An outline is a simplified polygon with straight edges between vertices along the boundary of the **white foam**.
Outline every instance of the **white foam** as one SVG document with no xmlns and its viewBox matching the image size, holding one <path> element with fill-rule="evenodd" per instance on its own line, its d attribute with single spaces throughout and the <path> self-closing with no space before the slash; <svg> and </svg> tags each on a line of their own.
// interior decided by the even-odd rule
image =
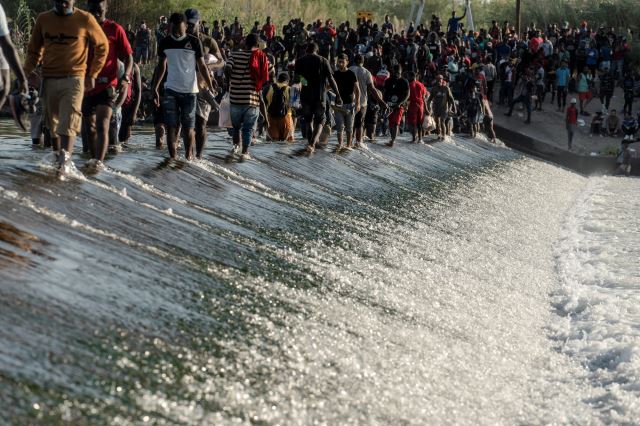
<svg viewBox="0 0 640 426">
<path fill-rule="evenodd" d="M 640 179 L 600 177 L 590 179 L 586 188 L 566 218 L 566 222 L 555 250 L 558 274 L 562 288 L 554 298 L 562 318 L 553 327 L 554 337 L 563 342 L 562 351 L 579 360 L 590 373 L 592 386 L 603 391 L 602 396 L 594 402 L 612 423 L 637 423 L 640 418 Z"/>
<path fill-rule="evenodd" d="M 308 267 L 317 278 L 314 282 L 322 292 L 298 289 L 257 276 L 228 277 L 237 285 L 265 295 L 271 300 L 288 300 L 299 312 L 279 311 L 274 324 L 260 315 L 244 313 L 260 332 L 232 342 L 218 341 L 227 355 L 206 360 L 196 355 L 186 364 L 193 372 L 182 379 L 196 399 L 228 408 L 220 419 L 181 396 L 145 391 L 138 395 L 137 403 L 171 423 L 232 423 L 239 412 L 247 419 L 276 424 L 304 424 L 315 419 L 324 424 L 502 424 L 595 423 L 596 411 L 588 402 L 604 395 L 589 384 L 585 370 L 570 357 L 558 352 L 545 331 L 552 318 L 549 295 L 557 286 L 552 248 L 561 226 L 563 212 L 571 206 L 572 194 L 580 191 L 585 179 L 544 163 L 523 159 L 499 175 L 480 175 L 448 194 L 435 206 L 426 195 L 415 199 L 410 215 L 426 220 L 405 220 L 395 217 L 369 224 L 366 233 L 354 233 L 347 227 L 324 240 L 309 241 L 301 251 L 282 248 L 278 254 L 288 261 Z M 264 336 L 279 343 L 276 352 L 264 348 Z M 199 367 L 215 373 L 196 380 Z M 265 381 L 264 387 L 253 387 L 255 376 Z"/>
</svg>

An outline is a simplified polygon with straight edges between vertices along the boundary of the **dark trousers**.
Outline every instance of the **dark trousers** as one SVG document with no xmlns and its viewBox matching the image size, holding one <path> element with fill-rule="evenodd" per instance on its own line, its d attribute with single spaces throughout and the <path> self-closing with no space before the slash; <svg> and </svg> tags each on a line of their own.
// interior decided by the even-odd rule
<svg viewBox="0 0 640 426">
<path fill-rule="evenodd" d="M 518 103 L 522 103 L 525 107 L 527 111 L 527 121 L 530 121 L 532 109 L 531 101 L 531 97 L 527 95 L 520 95 L 511 102 L 510 101 L 508 115 L 511 115 L 513 111 L 514 106 Z"/>
<path fill-rule="evenodd" d="M 566 86 L 557 86 L 557 98 L 558 108 L 565 108 L 566 106 L 567 90 Z"/>
</svg>

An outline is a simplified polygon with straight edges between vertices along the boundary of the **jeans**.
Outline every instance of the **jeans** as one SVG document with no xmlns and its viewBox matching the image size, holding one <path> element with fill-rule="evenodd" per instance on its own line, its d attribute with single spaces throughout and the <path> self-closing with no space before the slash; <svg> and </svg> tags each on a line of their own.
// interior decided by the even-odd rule
<svg viewBox="0 0 640 426">
<path fill-rule="evenodd" d="M 234 142 L 241 135 L 243 154 L 247 151 L 252 141 L 253 131 L 259 116 L 259 107 L 247 105 L 239 105 L 231 104 L 230 112 L 233 129 L 232 130 L 232 134 L 234 138 Z"/>
<path fill-rule="evenodd" d="M 177 128 L 179 123 L 181 123 L 184 129 L 193 129 L 195 126 L 196 104 L 196 93 L 179 93 L 167 88 L 161 105 L 164 112 L 165 125 L 170 128 Z"/>
<path fill-rule="evenodd" d="M 136 61 L 144 60 L 146 61 L 149 57 L 149 47 L 147 46 L 137 46 L 134 53 L 134 57 Z"/>
</svg>

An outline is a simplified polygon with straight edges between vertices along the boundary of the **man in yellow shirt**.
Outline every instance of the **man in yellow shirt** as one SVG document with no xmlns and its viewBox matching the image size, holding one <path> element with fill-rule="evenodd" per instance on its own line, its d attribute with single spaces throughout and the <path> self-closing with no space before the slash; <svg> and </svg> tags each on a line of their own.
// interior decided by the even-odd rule
<svg viewBox="0 0 640 426">
<path fill-rule="evenodd" d="M 42 96 L 46 123 L 52 136 L 58 134 L 60 143 L 53 148 L 58 152 L 59 173 L 64 174 L 66 165 L 70 158 L 77 134 L 80 130 L 82 117 L 81 112 L 82 101 L 85 89 L 90 90 L 94 88 L 96 78 L 104 66 L 108 52 L 108 41 L 102 29 L 93 16 L 87 12 L 74 8 L 74 0 L 53 0 L 53 10 L 41 14 L 37 17 L 28 47 L 24 70 L 27 75 L 31 74 L 39 63 L 42 63 Z M 89 42 L 93 48 L 93 53 L 87 74 Z"/>
</svg>

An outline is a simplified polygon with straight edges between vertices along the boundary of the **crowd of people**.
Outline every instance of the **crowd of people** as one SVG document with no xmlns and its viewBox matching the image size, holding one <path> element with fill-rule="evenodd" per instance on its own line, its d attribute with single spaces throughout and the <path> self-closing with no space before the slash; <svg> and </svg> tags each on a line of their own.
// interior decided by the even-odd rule
<svg viewBox="0 0 640 426">
<path fill-rule="evenodd" d="M 179 139 L 183 140 L 185 158 L 203 158 L 210 112 L 217 109 L 221 127 L 228 127 L 234 144 L 230 155 L 249 160 L 249 146 L 264 133 L 271 140 L 292 141 L 298 128 L 311 153 L 335 131 L 339 150 L 360 147 L 383 138 L 391 148 L 400 132 L 409 132 L 413 143 L 421 143 L 430 132 L 440 140 L 457 131 L 474 137 L 483 130 L 495 142 L 492 107 L 503 104 L 509 117 L 517 104 L 522 104 L 529 125 L 533 111 L 541 111 L 547 98 L 565 115 L 570 150 L 579 115 L 588 116 L 587 106 L 593 97 L 600 98 L 601 108 L 591 124 L 593 133 L 624 136 L 624 143 L 634 142 L 638 128 L 632 109 L 638 79 L 631 67 L 628 35 L 606 27 L 591 28 L 588 23 L 551 25 L 539 29 L 532 23 L 520 35 L 509 22 L 493 22 L 489 28 L 468 32 L 454 10 L 446 23 L 434 14 L 429 23 L 396 28 L 387 15 L 381 23 L 358 19 L 354 26 L 349 21 L 335 25 L 331 19 L 306 23 L 293 18 L 279 30 L 269 16 L 246 31 L 237 18 L 230 24 L 223 20 L 208 25 L 194 8 L 162 17 L 154 35 L 143 21 L 135 31 L 108 19 L 107 0 L 88 0 L 87 11 L 74 7 L 74 0 L 54 0 L 53 10 L 38 15 L 29 43 L 23 68 L 19 65 L 0 19 L 0 43 L 12 69 L 16 72 L 24 99 L 40 95 L 39 106 L 31 116 L 32 142 L 50 144 L 56 150 L 61 170 L 69 160 L 77 134 L 82 134 L 83 150 L 92 154 L 92 166 L 100 167 L 110 144 L 127 143 L 140 109 L 149 108 L 156 132 L 156 147 L 168 146 L 170 158 L 177 158 Z M 622 121 L 609 105 L 616 86 L 622 88 L 625 101 Z M 141 76 L 140 68 L 155 54 L 158 60 L 153 76 Z M 566 104 L 569 92 L 577 97 Z"/>
</svg>

